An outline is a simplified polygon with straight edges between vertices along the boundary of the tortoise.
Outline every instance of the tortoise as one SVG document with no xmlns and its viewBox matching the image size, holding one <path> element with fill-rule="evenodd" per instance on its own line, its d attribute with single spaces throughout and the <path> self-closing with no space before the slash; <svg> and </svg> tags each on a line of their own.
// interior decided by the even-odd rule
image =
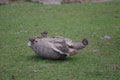
<svg viewBox="0 0 120 80">
<path fill-rule="evenodd" d="M 86 47 L 88 44 L 88 40 L 84 38 L 81 42 L 72 42 L 72 41 L 71 39 L 62 37 L 63 36 L 48 37 L 48 31 L 45 31 L 41 32 L 42 37 L 41 35 L 41 37 L 39 36 L 31 36 L 29 37 L 29 41 L 28 46 L 33 49 L 33 50 L 36 54 L 42 58 L 49 59 L 58 60 L 62 60 L 66 59 L 67 55 L 68 56 L 76 55 L 78 53 L 78 49 L 79 50 Z"/>
</svg>

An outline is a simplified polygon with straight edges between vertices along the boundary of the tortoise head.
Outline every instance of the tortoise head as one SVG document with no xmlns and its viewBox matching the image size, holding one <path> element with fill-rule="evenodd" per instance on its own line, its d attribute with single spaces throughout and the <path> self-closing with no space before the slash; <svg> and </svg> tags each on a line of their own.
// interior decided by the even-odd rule
<svg viewBox="0 0 120 80">
<path fill-rule="evenodd" d="M 37 40 L 41 38 L 42 37 L 35 36 L 31 36 L 30 35 L 29 40 L 28 46 L 30 47 L 36 43 L 39 41 Z"/>
<path fill-rule="evenodd" d="M 37 37 L 30 36 L 29 39 L 32 43 L 36 38 Z"/>
</svg>

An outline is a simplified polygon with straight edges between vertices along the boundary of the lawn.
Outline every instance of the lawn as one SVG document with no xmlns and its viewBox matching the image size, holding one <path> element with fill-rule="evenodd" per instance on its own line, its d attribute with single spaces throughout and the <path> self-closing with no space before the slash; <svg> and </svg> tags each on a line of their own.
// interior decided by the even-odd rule
<svg viewBox="0 0 120 80">
<path fill-rule="evenodd" d="M 70 4 L 54 5 L 44 5 L 36 3 L 25 2 L 24 4 L 17 3 L 5 5 L 0 5 L 0 80 L 120 80 L 120 2 L 115 2 L 93 3 Z M 66 37 L 71 39 L 74 41 L 81 41 L 83 38 L 87 38 L 89 41 L 89 45 L 85 48 L 79 51 L 77 55 L 73 56 L 67 57 L 67 59 L 62 61 L 60 60 L 55 61 L 51 60 L 42 59 L 37 56 L 32 50 L 32 49 L 27 46 L 29 36 L 36 36 L 40 35 L 40 32 L 44 30 L 48 30 L 49 32 L 49 36 L 52 37 L 56 35 L 58 35 Z M 103 37 L 107 36 L 106 35 L 109 37 L 108 39 Z"/>
</svg>

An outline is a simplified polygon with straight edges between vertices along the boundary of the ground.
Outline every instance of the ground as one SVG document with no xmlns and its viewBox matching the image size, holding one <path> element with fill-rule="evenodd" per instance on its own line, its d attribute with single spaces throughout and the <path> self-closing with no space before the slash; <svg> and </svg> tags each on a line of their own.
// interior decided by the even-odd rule
<svg viewBox="0 0 120 80">
<path fill-rule="evenodd" d="M 4 5 L 0 5 L 0 80 L 119 80 L 120 78 L 120 2 L 115 2 L 93 3 L 70 4 L 54 5 L 41 5 L 43 4 L 25 2 L 24 4 L 15 3 L 13 4 Z M 36 36 L 40 35 L 40 32 L 44 30 L 48 30 L 49 32 L 49 36 L 54 37 L 52 36 L 58 35 L 66 37 L 71 39 L 74 41 L 80 41 L 84 38 L 87 38 L 89 41 L 89 45 L 85 48 L 79 51 L 77 55 L 69 57 L 68 56 L 66 60 L 60 61 L 61 60 L 55 61 L 51 60 L 47 60 L 39 58 L 27 45 L 29 36 Z"/>
</svg>

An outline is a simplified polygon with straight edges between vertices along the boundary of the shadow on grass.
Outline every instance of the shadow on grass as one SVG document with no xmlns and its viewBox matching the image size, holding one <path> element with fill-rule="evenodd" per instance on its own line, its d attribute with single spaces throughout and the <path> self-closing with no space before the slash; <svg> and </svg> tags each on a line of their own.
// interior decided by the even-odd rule
<svg viewBox="0 0 120 80">
<path fill-rule="evenodd" d="M 27 57 L 29 61 L 30 60 L 35 62 L 44 61 L 49 61 L 58 62 L 71 61 L 76 60 L 76 58 L 70 57 L 66 57 L 66 59 L 62 60 L 55 60 L 42 58 L 39 56 L 35 55 L 31 55 Z"/>
</svg>

